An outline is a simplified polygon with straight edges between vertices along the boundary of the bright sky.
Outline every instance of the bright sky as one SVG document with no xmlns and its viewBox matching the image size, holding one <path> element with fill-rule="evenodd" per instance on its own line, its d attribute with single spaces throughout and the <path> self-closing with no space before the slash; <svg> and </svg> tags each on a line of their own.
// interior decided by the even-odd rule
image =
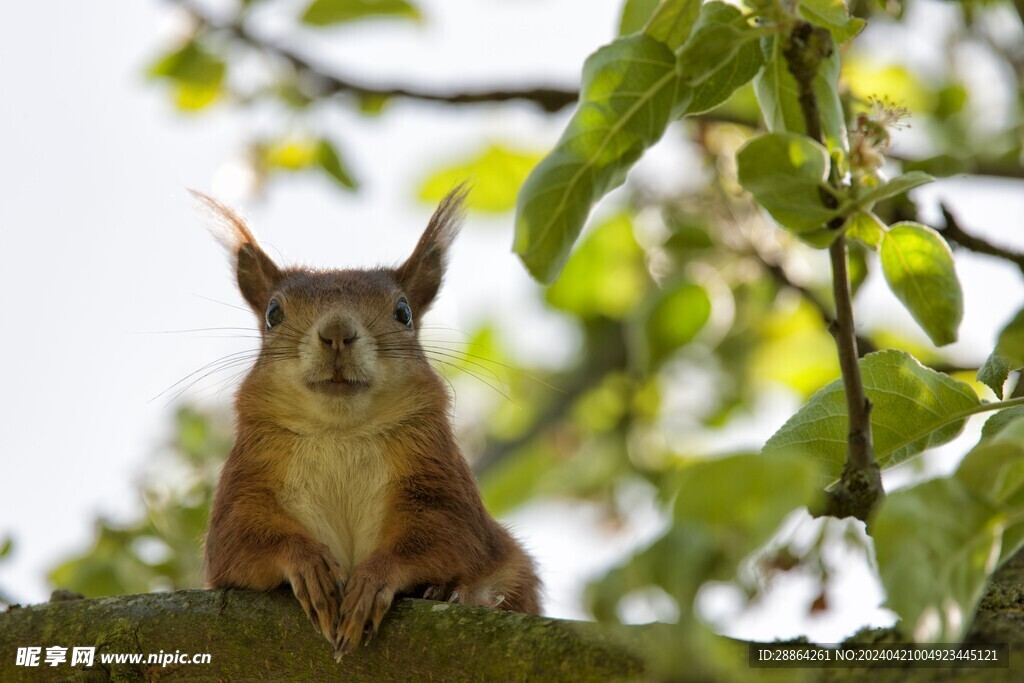
<svg viewBox="0 0 1024 683">
<path fill-rule="evenodd" d="M 126 519 L 139 509 L 135 485 L 155 449 L 170 437 L 171 408 L 153 397 L 196 369 L 228 353 L 247 348 L 247 340 L 156 334 L 162 331 L 252 324 L 248 313 L 205 300 L 240 303 L 220 249 L 207 233 L 184 188 L 215 189 L 217 176 L 253 132 L 269 132 L 274 117 L 265 112 L 243 117 L 222 108 L 193 119 L 176 114 L 161 89 L 145 84 L 141 73 L 174 23 L 166 3 L 63 0 L 55 3 L 7 3 L 0 11 L 0 129 L 6 132 L 0 178 L 0 229 L 7 257 L 0 281 L 6 300 L 1 350 L 8 363 L 0 399 L 3 500 L 0 504 L 0 535 L 12 534 L 17 545 L 13 560 L 0 564 L 0 588 L 29 603 L 49 596 L 43 573 L 63 556 L 84 549 L 97 514 Z M 408 254 L 430 211 L 412 199 L 417 181 L 436 166 L 470 154 L 488 139 L 541 148 L 553 141 L 564 122 L 523 105 L 476 109 L 470 113 L 396 102 L 382 118 L 366 120 L 344 111 L 324 112 L 318 122 L 339 140 L 364 189 L 351 197 L 331 190 L 318 178 L 288 180 L 273 188 L 264 200 L 244 207 L 262 241 L 287 260 L 326 265 L 392 263 Z M 352 72 L 384 82 L 447 85 L 528 82 L 572 86 L 585 56 L 613 35 L 619 0 L 419 0 L 429 20 L 422 26 L 376 26 L 323 36 L 326 52 Z M 562 324 L 541 315 L 526 272 L 510 253 L 511 218 L 472 221 L 457 245 L 445 293 L 431 316 L 434 323 L 468 331 L 485 312 L 511 310 L 503 330 L 507 345 L 531 358 L 555 347 L 557 356 L 572 353 L 572 337 Z M 518 513 L 512 521 L 540 559 L 548 589 L 549 614 L 580 617 L 580 583 L 657 529 L 655 511 L 640 512 L 631 533 L 614 539 L 602 534 L 595 511 L 552 501 Z M 1018 273 L 969 254 L 957 260 L 966 295 L 965 339 L 954 348 L 966 359 L 983 358 L 992 345 L 996 328 L 1023 299 Z M 955 180 L 922 190 L 922 196 L 948 198 L 967 227 L 1022 248 L 1024 239 L 1006 228 L 1005 217 L 1024 215 L 1024 193 L 1008 185 L 966 186 Z M 919 337 L 877 277 L 858 302 L 862 319 L 883 318 Z M 750 445 L 763 441 L 797 405 L 785 400 L 766 408 L 735 440 Z M 215 383 L 202 386 L 213 405 L 224 405 L 232 391 Z M 859 617 L 877 619 L 876 593 Z M 268 35 L 280 29 L 264 21 Z"/>
</svg>

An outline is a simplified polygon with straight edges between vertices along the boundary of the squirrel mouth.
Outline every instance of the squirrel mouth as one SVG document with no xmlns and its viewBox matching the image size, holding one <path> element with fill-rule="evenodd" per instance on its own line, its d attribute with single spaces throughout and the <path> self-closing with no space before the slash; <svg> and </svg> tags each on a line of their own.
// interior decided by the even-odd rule
<svg viewBox="0 0 1024 683">
<path fill-rule="evenodd" d="M 366 381 L 362 380 L 347 378 L 339 373 L 335 374 L 324 380 L 308 382 L 310 388 L 317 392 L 332 396 L 350 396 L 369 389 L 370 383 Z"/>
</svg>

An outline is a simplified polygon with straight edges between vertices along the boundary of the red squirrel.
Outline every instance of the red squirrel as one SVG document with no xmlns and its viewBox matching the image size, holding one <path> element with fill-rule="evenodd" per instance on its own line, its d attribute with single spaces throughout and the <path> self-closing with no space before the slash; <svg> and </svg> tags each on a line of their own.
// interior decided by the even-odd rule
<svg viewBox="0 0 1024 683">
<path fill-rule="evenodd" d="M 486 512 L 473 476 L 456 442 L 450 416 L 450 398 L 442 379 L 430 365 L 418 339 L 419 322 L 436 297 L 444 275 L 448 251 L 459 230 L 466 190 L 457 187 L 442 200 L 411 256 L 397 268 L 325 270 L 278 266 L 259 246 L 245 221 L 220 201 L 194 192 L 218 219 L 235 268 L 241 294 L 262 323 L 261 350 L 235 397 L 236 439 L 220 475 L 205 543 L 205 574 L 208 587 L 270 590 L 287 583 L 317 630 L 331 643 L 338 659 L 374 635 L 396 595 L 410 595 L 540 614 L 540 583 L 532 560 L 508 531 Z"/>
</svg>

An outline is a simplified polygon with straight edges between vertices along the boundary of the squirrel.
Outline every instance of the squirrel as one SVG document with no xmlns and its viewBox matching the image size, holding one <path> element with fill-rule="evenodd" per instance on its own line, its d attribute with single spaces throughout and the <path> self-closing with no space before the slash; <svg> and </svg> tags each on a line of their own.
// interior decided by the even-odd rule
<svg viewBox="0 0 1024 683">
<path fill-rule="evenodd" d="M 430 365 L 418 338 L 419 322 L 437 296 L 445 271 L 448 251 L 459 230 L 467 191 L 460 185 L 441 201 L 409 259 L 394 268 L 321 270 L 302 267 L 279 267 L 259 246 L 245 221 L 221 202 L 197 191 L 192 193 L 210 209 L 222 229 L 220 237 L 230 254 L 241 294 L 262 323 L 260 355 L 241 384 L 235 400 L 236 438 L 219 477 L 205 543 L 204 569 L 207 587 L 269 590 L 288 584 L 316 630 L 331 643 L 337 660 L 374 636 L 396 596 L 405 595 L 540 614 L 540 584 L 533 561 L 510 533 L 487 513 L 470 469 L 456 442 L 450 416 L 450 397 L 441 377 Z"/>
</svg>

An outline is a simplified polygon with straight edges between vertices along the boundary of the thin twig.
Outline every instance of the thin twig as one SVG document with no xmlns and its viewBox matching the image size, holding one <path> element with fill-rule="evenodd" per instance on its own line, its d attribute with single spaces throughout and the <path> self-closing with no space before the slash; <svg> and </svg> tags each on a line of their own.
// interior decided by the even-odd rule
<svg viewBox="0 0 1024 683">
<path fill-rule="evenodd" d="M 627 355 L 624 339 L 624 330 L 620 322 L 605 321 L 606 328 L 594 334 L 603 341 L 581 355 L 588 361 L 574 371 L 564 384 L 564 390 L 531 424 L 522 434 L 506 441 L 491 441 L 481 455 L 473 463 L 473 471 L 478 476 L 482 476 L 508 457 L 544 434 L 562 419 L 586 392 L 600 384 L 609 373 L 626 367 Z"/>
<path fill-rule="evenodd" d="M 945 220 L 945 226 L 943 233 L 947 240 L 955 243 L 971 251 L 1003 259 L 1014 264 L 1024 273 L 1024 253 L 1013 251 L 993 244 L 982 238 L 969 234 L 961 228 L 958 222 L 945 203 L 940 203 L 940 207 Z"/>
<path fill-rule="evenodd" d="M 854 516 L 865 521 L 883 493 L 880 471 L 874 460 L 870 416 L 872 406 L 864 391 L 858 361 L 858 342 L 855 331 L 850 283 L 847 268 L 847 249 L 844 236 L 840 235 L 829 248 L 836 316 L 830 329 L 836 341 L 848 413 L 847 461 L 839 483 L 830 491 L 828 513 L 837 516 Z M 829 32 L 805 22 L 798 22 L 788 37 L 783 52 L 787 65 L 797 84 L 799 101 L 808 136 L 824 144 L 819 111 L 813 83 L 821 62 L 834 50 Z M 834 207 L 836 203 L 831 194 L 823 193 L 824 202 Z M 834 169 L 829 182 L 836 188 L 840 185 Z M 841 219 L 835 219 L 828 226 L 834 229 L 841 227 Z"/>
<path fill-rule="evenodd" d="M 212 30 L 228 33 L 245 43 L 265 53 L 287 61 L 296 71 L 316 82 L 318 86 L 317 96 L 330 96 L 336 94 L 346 93 L 358 96 L 395 97 L 449 104 L 497 103 L 520 100 L 532 102 L 548 112 L 555 112 L 574 103 L 578 96 L 577 90 L 548 87 L 536 87 L 480 90 L 476 91 L 432 91 L 400 86 L 390 87 L 377 86 L 335 73 L 330 73 L 293 49 L 254 34 L 240 21 L 218 21 L 192 0 L 167 0 L 191 13 L 198 22 Z"/>
</svg>

